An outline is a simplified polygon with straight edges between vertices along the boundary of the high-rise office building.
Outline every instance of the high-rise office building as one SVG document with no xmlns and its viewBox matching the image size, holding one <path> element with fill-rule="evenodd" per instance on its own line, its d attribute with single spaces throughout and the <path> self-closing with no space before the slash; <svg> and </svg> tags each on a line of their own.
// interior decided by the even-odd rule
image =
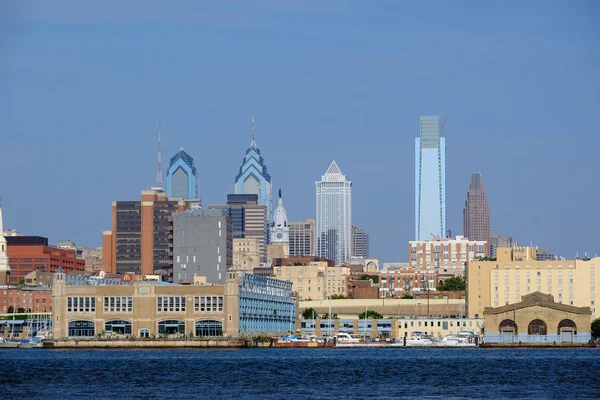
<svg viewBox="0 0 600 400">
<path fill-rule="evenodd" d="M 8 284 L 9 280 L 10 271 L 8 262 L 7 251 L 7 245 L 6 240 L 4 236 L 3 223 L 2 206 L 2 202 L 0 198 L 0 285 L 4 285 Z"/>
<path fill-rule="evenodd" d="M 254 117 L 252 120 L 252 138 L 250 147 L 246 150 L 246 154 L 243 161 L 238 174 L 235 179 L 234 190 L 234 194 L 253 194 L 258 196 L 258 204 L 266 206 L 266 210 L 267 222 L 270 222 L 272 213 L 272 179 L 268 172 L 259 148 L 256 146 L 255 135 Z"/>
<path fill-rule="evenodd" d="M 289 250 L 290 256 L 316 256 L 316 242 L 315 238 L 316 220 L 313 218 L 309 218 L 304 221 L 296 222 L 289 222 Z"/>
<path fill-rule="evenodd" d="M 209 209 L 226 209 L 228 216 L 232 219 L 233 235 L 233 239 L 242 238 L 257 238 L 259 251 L 262 262 L 266 261 L 267 224 L 266 219 L 266 206 L 258 203 L 258 194 L 231 194 L 227 196 L 227 205 L 217 205 L 209 206 Z"/>
<path fill-rule="evenodd" d="M 173 214 L 173 281 L 179 283 L 193 283 L 197 277 L 205 277 L 207 283 L 216 284 L 224 284 L 226 279 L 226 271 L 232 267 L 232 226 L 231 219 L 227 215 L 227 211 L 222 209 L 198 209 Z"/>
<path fill-rule="evenodd" d="M 369 258 L 369 237 L 368 233 L 361 228 L 355 225 L 352 225 L 352 258 Z"/>
<path fill-rule="evenodd" d="M 336 265 L 343 265 L 352 254 L 352 184 L 341 171 L 334 160 L 320 180 L 316 182 L 316 222 L 317 256 L 336 261 Z"/>
<path fill-rule="evenodd" d="M 490 239 L 490 212 L 484 190 L 481 174 L 476 173 L 471 175 L 471 181 L 463 213 L 463 230 L 464 236 L 470 240 L 477 241 L 484 241 L 489 243 Z"/>
<path fill-rule="evenodd" d="M 193 158 L 181 148 L 180 151 L 171 158 L 166 177 L 166 190 L 169 198 L 194 199 L 198 198 L 198 182 L 197 173 Z"/>
<path fill-rule="evenodd" d="M 497 249 L 506 247 L 510 248 L 515 247 L 517 243 L 512 236 L 502 237 L 496 234 L 491 233 L 489 243 L 489 257 L 495 258 L 497 254 Z"/>
<path fill-rule="evenodd" d="M 445 237 L 446 228 L 445 213 L 445 138 L 441 137 L 439 116 L 420 116 L 420 137 L 415 138 L 415 240 L 419 241 Z"/>
<path fill-rule="evenodd" d="M 141 201 L 116 201 L 112 203 L 112 230 L 103 231 L 103 270 L 110 273 L 132 272 L 144 275 L 152 274 L 156 271 L 167 271 L 172 270 L 172 258 L 169 254 L 171 250 L 171 217 L 174 212 L 182 212 L 189 208 L 190 204 L 182 200 L 169 200 L 165 192 L 157 190 L 143 190 L 141 194 Z"/>
</svg>

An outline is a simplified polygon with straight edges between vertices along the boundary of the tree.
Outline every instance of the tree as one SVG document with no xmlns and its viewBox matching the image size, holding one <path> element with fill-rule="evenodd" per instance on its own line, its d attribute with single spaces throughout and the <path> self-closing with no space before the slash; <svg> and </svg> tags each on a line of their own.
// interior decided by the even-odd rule
<svg viewBox="0 0 600 400">
<path fill-rule="evenodd" d="M 24 313 L 26 312 L 25 308 L 21 307 L 18 307 L 17 309 L 17 313 Z"/>
<path fill-rule="evenodd" d="M 19 281 L 19 285 L 25 285 L 25 279 L 23 278 L 22 277 Z"/>
<path fill-rule="evenodd" d="M 593 337 L 599 338 L 600 336 L 600 318 L 598 318 L 594 320 L 591 325 L 591 333 Z"/>
<path fill-rule="evenodd" d="M 328 313 L 326 313 L 321 316 L 321 319 L 330 319 Z M 338 317 L 337 313 L 333 313 L 331 319 L 338 319 Z"/>
<path fill-rule="evenodd" d="M 379 283 L 379 277 L 378 275 L 374 275 L 364 274 L 358 279 L 361 280 L 372 280 L 373 283 Z"/>
<path fill-rule="evenodd" d="M 466 283 L 463 278 L 457 277 L 453 277 L 447 279 L 443 282 L 438 285 L 437 288 L 438 291 L 464 291 L 466 288 Z"/>
<path fill-rule="evenodd" d="M 14 308 L 12 305 L 8 307 L 7 312 L 7 313 L 12 314 L 10 313 L 14 313 Z"/>
<path fill-rule="evenodd" d="M 347 299 L 347 297 L 341 294 L 334 294 L 330 296 L 332 300 L 341 299 Z"/>
<path fill-rule="evenodd" d="M 413 299 L 413 296 L 409 295 L 410 294 L 406 294 L 402 296 L 401 299 Z"/>
<path fill-rule="evenodd" d="M 318 314 L 319 315 L 314 308 L 311 307 L 306 309 L 302 312 L 302 318 L 305 319 L 314 319 L 318 318 Z"/>
<path fill-rule="evenodd" d="M 367 310 L 366 313 L 366 318 L 369 319 L 383 319 L 383 316 L 377 312 L 372 310 Z M 358 316 L 359 319 L 365 319 L 365 312 L 364 312 L 360 314 Z"/>
</svg>

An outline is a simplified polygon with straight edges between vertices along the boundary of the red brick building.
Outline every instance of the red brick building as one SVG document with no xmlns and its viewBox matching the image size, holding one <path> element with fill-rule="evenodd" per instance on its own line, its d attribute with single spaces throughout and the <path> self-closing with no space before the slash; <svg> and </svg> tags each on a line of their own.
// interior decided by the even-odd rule
<svg viewBox="0 0 600 400">
<path fill-rule="evenodd" d="M 7 313 L 12 305 L 15 313 L 19 308 L 23 308 L 27 312 L 51 312 L 52 308 L 52 291 L 51 287 L 8 287 L 0 287 L 0 313 Z"/>
<path fill-rule="evenodd" d="M 10 270 L 10 276 L 7 283 L 11 285 L 16 285 L 29 273 L 37 269 L 42 269 L 48 272 L 55 272 L 58 268 L 62 268 L 66 272 L 77 270 L 85 270 L 85 260 L 77 259 L 75 251 L 48 246 L 48 239 L 43 237 L 33 236 L 20 236 L 10 237 L 6 237 L 7 245 L 7 253 Z"/>
</svg>

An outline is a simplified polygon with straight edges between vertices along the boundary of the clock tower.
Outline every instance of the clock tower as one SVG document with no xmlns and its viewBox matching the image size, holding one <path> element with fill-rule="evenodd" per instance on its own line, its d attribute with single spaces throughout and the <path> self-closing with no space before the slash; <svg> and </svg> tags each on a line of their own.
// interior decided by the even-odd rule
<svg viewBox="0 0 600 400">
<path fill-rule="evenodd" d="M 276 209 L 275 209 L 270 227 L 270 244 L 268 247 L 268 259 L 271 260 L 274 258 L 284 258 L 289 256 L 289 228 L 286 211 L 283 205 L 281 194 L 281 188 L 279 191 L 279 197 Z"/>
</svg>

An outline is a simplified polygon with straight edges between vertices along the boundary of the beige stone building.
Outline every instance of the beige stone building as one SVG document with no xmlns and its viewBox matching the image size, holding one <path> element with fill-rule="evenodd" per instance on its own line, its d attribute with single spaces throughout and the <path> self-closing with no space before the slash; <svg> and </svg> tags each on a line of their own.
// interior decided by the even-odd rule
<svg viewBox="0 0 600 400">
<path fill-rule="evenodd" d="M 315 262 L 303 263 L 303 265 L 290 265 L 274 267 L 274 272 L 277 279 L 287 280 L 292 282 L 294 291 L 297 292 L 300 299 L 322 300 L 327 298 L 331 295 L 347 295 L 346 278 L 350 273 L 350 269 L 345 266 L 328 266 L 328 262 Z"/>
<path fill-rule="evenodd" d="M 271 263 L 273 259 L 281 258 L 285 258 L 289 257 L 289 243 L 273 243 L 268 245 L 267 246 L 267 261 Z"/>
<path fill-rule="evenodd" d="M 416 270 L 432 271 L 436 271 L 440 277 L 444 278 L 455 276 L 463 276 L 466 262 L 477 258 L 484 257 L 488 254 L 487 242 L 470 240 L 462 236 L 458 236 L 455 238 L 436 238 L 426 241 L 410 241 L 408 250 L 410 259 L 410 266 Z"/>
<path fill-rule="evenodd" d="M 570 343 L 587 343 L 591 338 L 591 326 L 590 322 L 591 312 L 590 307 L 577 307 L 555 302 L 552 295 L 535 292 L 524 296 L 520 302 L 498 307 L 485 307 L 484 313 L 485 341 L 489 343 Z"/>
<path fill-rule="evenodd" d="M 471 261 L 467 263 L 467 309 L 468 317 L 482 317 L 485 307 L 498 307 L 521 301 L 521 296 L 535 292 L 540 292 L 552 295 L 557 303 L 581 307 L 591 307 L 591 318 L 597 317 L 596 306 L 599 300 L 595 286 L 596 271 L 600 266 L 600 258 L 585 260 L 568 260 L 536 261 L 536 249 L 532 247 L 515 247 L 513 248 L 497 248 L 497 261 Z"/>
<path fill-rule="evenodd" d="M 235 272 L 228 272 L 226 285 L 182 285 L 143 281 L 139 281 L 124 285 L 106 285 L 99 282 L 94 285 L 85 285 L 80 282 L 76 285 L 68 284 L 67 276 L 60 272 L 55 274 L 52 290 L 52 317 L 53 337 L 57 339 L 70 337 L 121 336 L 153 337 L 166 336 L 223 336 L 236 337 L 243 333 L 257 332 L 278 334 L 289 331 L 296 318 L 296 304 L 292 294 L 291 283 L 270 278 Z"/>
<path fill-rule="evenodd" d="M 233 270 L 252 272 L 254 268 L 260 267 L 260 253 L 259 240 L 254 237 L 247 238 L 233 238 Z"/>
</svg>

